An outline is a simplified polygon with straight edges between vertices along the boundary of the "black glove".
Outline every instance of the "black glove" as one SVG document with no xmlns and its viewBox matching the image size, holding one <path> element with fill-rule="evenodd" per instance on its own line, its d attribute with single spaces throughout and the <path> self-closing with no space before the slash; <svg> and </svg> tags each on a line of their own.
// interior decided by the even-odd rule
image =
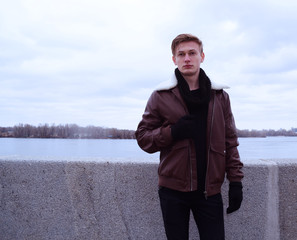
<svg viewBox="0 0 297 240">
<path fill-rule="evenodd" d="M 193 138 L 195 135 L 196 130 L 197 126 L 196 117 L 192 115 L 188 115 L 181 117 L 177 122 L 171 126 L 171 134 L 174 140 L 179 140 L 187 138 Z"/>
<path fill-rule="evenodd" d="M 229 187 L 229 191 L 228 196 L 229 194 L 229 206 L 227 209 L 227 214 L 231 213 L 239 209 L 240 208 L 243 197 L 242 188 L 242 183 L 240 182 L 230 182 Z"/>
</svg>

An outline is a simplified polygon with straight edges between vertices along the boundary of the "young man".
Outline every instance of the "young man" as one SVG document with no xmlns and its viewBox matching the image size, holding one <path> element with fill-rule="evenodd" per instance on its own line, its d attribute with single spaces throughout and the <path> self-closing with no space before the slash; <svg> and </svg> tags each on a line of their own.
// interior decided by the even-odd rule
<svg viewBox="0 0 297 240">
<path fill-rule="evenodd" d="M 199 66 L 205 59 L 202 42 L 195 36 L 188 34 L 180 34 L 173 40 L 172 45 L 173 62 L 177 67 L 171 81 L 154 91 L 149 99 L 142 119 L 137 128 L 136 135 L 139 146 L 145 151 L 149 153 L 160 151 L 160 162 L 158 170 L 159 180 L 159 194 L 161 207 L 167 239 L 171 240 L 175 239 L 182 240 L 189 239 L 189 221 L 190 211 L 192 211 L 199 233 L 201 240 L 218 240 L 224 239 L 224 230 L 223 207 L 221 193 L 221 186 L 226 175 L 229 182 L 229 206 L 226 213 L 230 213 L 239 209 L 242 201 L 242 186 L 241 181 L 243 174 L 241 170 L 242 166 L 237 148 L 238 143 L 235 124 L 228 94 L 223 90 L 224 86 L 213 83 Z"/>
</svg>

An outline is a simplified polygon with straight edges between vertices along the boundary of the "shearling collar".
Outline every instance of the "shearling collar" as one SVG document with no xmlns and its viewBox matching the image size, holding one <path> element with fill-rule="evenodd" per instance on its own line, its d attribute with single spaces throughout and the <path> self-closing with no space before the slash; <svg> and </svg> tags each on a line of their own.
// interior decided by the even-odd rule
<svg viewBox="0 0 297 240">
<path fill-rule="evenodd" d="M 172 74 L 171 78 L 169 80 L 162 82 L 158 85 L 157 86 L 155 90 L 157 91 L 168 90 L 173 88 L 176 87 L 178 82 L 176 77 L 175 74 Z M 219 84 L 211 81 L 211 89 L 216 90 L 221 90 L 230 88 L 230 87 L 224 84 Z"/>
</svg>

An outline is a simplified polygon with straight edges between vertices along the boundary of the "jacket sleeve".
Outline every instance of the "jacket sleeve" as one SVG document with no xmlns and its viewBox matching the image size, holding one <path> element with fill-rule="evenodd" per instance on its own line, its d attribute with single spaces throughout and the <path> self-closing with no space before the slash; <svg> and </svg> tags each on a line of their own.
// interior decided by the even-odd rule
<svg viewBox="0 0 297 240">
<path fill-rule="evenodd" d="M 158 103 L 160 103 L 159 94 L 157 91 L 153 92 L 148 101 L 146 106 L 145 111 L 135 133 L 136 138 L 139 146 L 143 150 L 149 153 L 153 153 L 159 151 L 163 148 L 168 146 L 172 141 L 170 125 L 164 123 L 165 121 L 158 107 Z"/>
<path fill-rule="evenodd" d="M 224 115 L 225 119 L 225 135 L 226 157 L 226 169 L 227 179 L 231 182 L 240 182 L 244 175 L 243 174 L 242 170 L 243 164 L 240 160 L 240 156 L 237 148 L 239 144 L 237 135 L 237 131 L 234 118 L 232 113 L 230 101 L 228 94 L 224 91 L 225 103 Z"/>
</svg>

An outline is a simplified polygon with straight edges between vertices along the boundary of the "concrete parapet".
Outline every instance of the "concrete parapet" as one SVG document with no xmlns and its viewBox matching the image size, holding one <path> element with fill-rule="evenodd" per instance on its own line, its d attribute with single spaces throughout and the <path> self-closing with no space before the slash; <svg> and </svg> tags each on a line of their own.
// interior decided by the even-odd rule
<svg viewBox="0 0 297 240">
<path fill-rule="evenodd" d="M 161 240 L 165 238 L 157 190 L 157 163 L 141 163 L 109 162 L 96 159 L 87 162 L 79 161 L 23 161 L 3 158 L 0 162 L 0 240 L 20 239 L 41 240 L 53 239 L 58 240 L 93 240 L 102 239 L 121 240 L 125 239 L 136 240 Z M 243 181 L 244 189 L 244 200 L 240 210 L 225 217 L 226 239 L 266 240 L 288 240 L 297 239 L 297 159 L 284 161 L 260 161 L 246 162 L 244 169 L 245 177 Z M 191 218 L 190 239 L 199 239 L 196 227 Z M 227 196 L 228 184 L 224 183 L 222 190 L 225 208 L 226 209 L 228 200 Z"/>
</svg>

